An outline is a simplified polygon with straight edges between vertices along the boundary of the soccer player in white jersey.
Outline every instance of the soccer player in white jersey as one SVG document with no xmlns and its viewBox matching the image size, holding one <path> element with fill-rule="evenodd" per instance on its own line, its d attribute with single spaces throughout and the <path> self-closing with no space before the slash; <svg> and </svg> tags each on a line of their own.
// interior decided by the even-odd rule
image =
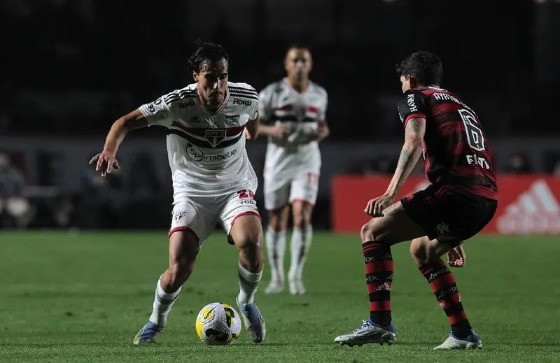
<svg viewBox="0 0 560 363">
<path fill-rule="evenodd" d="M 269 294 L 282 292 L 285 284 L 284 267 L 284 258 L 286 247 L 286 235 L 289 223 L 291 206 L 292 224 L 290 269 L 288 274 L 289 290 L 291 294 L 298 295 L 306 293 L 302 278 L 302 273 L 312 240 L 312 213 L 317 197 L 321 160 L 318 142 L 328 136 L 329 130 L 325 117 L 327 106 L 327 93 L 324 88 L 310 80 L 309 75 L 312 68 L 312 56 L 309 48 L 302 45 L 292 45 L 287 50 L 284 61 L 287 76 L 281 80 L 268 85 L 260 94 L 259 114 L 261 119 L 260 134 L 268 136 L 268 140 L 264 171 L 264 192 L 265 206 L 268 212 L 268 224 L 265 238 L 269 263 L 271 270 L 271 281 L 265 292 Z"/>
<path fill-rule="evenodd" d="M 119 168 L 116 156 L 119 145 L 130 130 L 153 125 L 168 127 L 167 146 L 174 190 L 172 219 L 169 234 L 169 266 L 161 275 L 156 285 L 153 311 L 148 321 L 133 339 L 134 344 L 151 343 L 166 324 L 167 316 L 182 287 L 193 271 L 197 253 L 218 222 L 226 232 L 230 243 L 235 245 L 239 253 L 238 269 L 240 290 L 236 300 L 246 326 L 254 342 L 258 343 L 264 340 L 266 331 L 262 315 L 253 300 L 262 276 L 263 261 L 262 240 L 263 235 L 260 217 L 254 198 L 257 187 L 257 178 L 247 156 L 245 147 L 246 137 L 255 138 L 258 132 L 258 94 L 254 88 L 244 83 L 233 83 L 228 81 L 228 55 L 220 45 L 200 41 L 196 50 L 188 60 L 195 83 L 169 93 L 150 103 L 145 104 L 114 122 L 107 136 L 103 150 L 90 161 L 103 176 Z"/>
</svg>

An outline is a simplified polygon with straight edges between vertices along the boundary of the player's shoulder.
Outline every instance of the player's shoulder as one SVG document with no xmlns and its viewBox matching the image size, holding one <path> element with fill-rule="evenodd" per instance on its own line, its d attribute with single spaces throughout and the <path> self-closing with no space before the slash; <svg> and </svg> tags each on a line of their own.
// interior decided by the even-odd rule
<svg viewBox="0 0 560 363">
<path fill-rule="evenodd" d="M 325 88 L 317 83 L 312 81 L 310 81 L 310 84 L 314 92 L 320 94 L 320 95 L 325 97 L 327 96 L 327 92 Z"/>
<path fill-rule="evenodd" d="M 245 98 L 258 99 L 258 94 L 255 88 L 248 83 L 240 82 L 228 82 L 228 88 L 231 95 L 237 97 Z"/>
<path fill-rule="evenodd" d="M 260 96 L 267 95 L 273 95 L 271 94 L 282 92 L 283 88 L 283 83 L 281 80 L 279 81 L 272 82 L 266 85 L 260 92 Z"/>
<path fill-rule="evenodd" d="M 178 89 L 176 89 L 168 93 L 163 96 L 164 101 L 168 104 L 191 98 L 197 98 L 196 85 L 197 84 L 193 83 L 188 85 L 185 87 Z"/>
</svg>

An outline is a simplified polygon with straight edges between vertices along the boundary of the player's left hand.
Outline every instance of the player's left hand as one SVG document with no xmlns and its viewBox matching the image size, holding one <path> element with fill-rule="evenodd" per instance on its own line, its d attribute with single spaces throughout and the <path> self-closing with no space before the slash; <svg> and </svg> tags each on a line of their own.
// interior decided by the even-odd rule
<svg viewBox="0 0 560 363">
<path fill-rule="evenodd" d="M 379 197 L 369 200 L 364 211 L 367 214 L 373 217 L 380 217 L 384 216 L 383 210 L 388 207 L 392 204 L 393 198 L 391 195 L 385 193 Z"/>
<path fill-rule="evenodd" d="M 113 170 L 117 170 L 120 168 L 119 163 L 114 154 L 105 150 L 100 153 L 96 155 L 90 160 L 89 164 L 96 164 L 96 171 L 100 172 L 102 177 L 105 177 L 109 172 L 110 174 Z"/>
<path fill-rule="evenodd" d="M 461 242 L 460 244 L 452 249 L 447 253 L 448 257 L 448 262 L 449 266 L 459 268 L 464 266 L 466 261 L 466 255 L 465 251 L 463 247 L 463 243 Z"/>
<path fill-rule="evenodd" d="M 307 142 L 314 141 L 320 141 L 327 137 L 329 135 L 330 131 L 326 122 L 324 121 L 319 121 L 317 124 L 317 129 L 315 130 L 311 133 L 307 135 Z"/>
</svg>

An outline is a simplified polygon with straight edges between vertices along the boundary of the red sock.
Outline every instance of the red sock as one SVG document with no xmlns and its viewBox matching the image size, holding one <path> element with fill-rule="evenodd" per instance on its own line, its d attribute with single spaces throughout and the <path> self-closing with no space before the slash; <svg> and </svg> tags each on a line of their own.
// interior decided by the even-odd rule
<svg viewBox="0 0 560 363">
<path fill-rule="evenodd" d="M 421 272 L 427 280 L 438 301 L 439 304 L 446 314 L 450 323 L 452 332 L 457 337 L 463 338 L 469 335 L 472 329 L 469 323 L 462 305 L 460 295 L 453 275 L 448 269 L 440 258 L 438 261 L 424 265 L 419 268 Z"/>
<path fill-rule="evenodd" d="M 372 241 L 369 241 L 362 244 L 362 250 L 365 260 L 366 280 L 370 303 L 370 319 L 374 322 L 384 327 L 391 323 L 391 310 L 390 293 L 392 285 L 393 269 L 393 261 L 391 253 L 390 246 Z"/>
</svg>

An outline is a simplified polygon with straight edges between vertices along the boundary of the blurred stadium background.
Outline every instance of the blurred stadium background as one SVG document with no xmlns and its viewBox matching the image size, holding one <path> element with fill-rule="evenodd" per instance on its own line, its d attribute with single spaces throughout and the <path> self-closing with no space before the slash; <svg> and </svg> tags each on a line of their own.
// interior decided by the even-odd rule
<svg viewBox="0 0 560 363">
<path fill-rule="evenodd" d="M 481 1 L 458 2 L 395 0 L 357 2 L 332 0 L 161 1 L 27 0 L 0 0 L 1 57 L 4 71 L 0 80 L 0 145 L 24 177 L 23 195 L 32 205 L 32 213 L 22 222 L 3 220 L 3 227 L 100 229 L 115 228 L 166 228 L 169 223 L 171 189 L 163 129 L 139 130 L 128 137 L 120 152 L 122 171 L 102 182 L 87 165 L 89 158 L 101 148 L 109 126 L 120 115 L 168 91 L 192 82 L 186 71 L 186 59 L 198 37 L 223 44 L 231 55 L 231 81 L 246 81 L 258 89 L 283 76 L 282 58 L 287 44 L 296 41 L 311 45 L 314 59 L 313 79 L 329 91 L 328 120 L 333 133 L 322 145 L 323 165 L 319 199 L 314 218 L 316 228 L 333 229 L 332 186 L 338 175 L 385 175 L 392 172 L 403 134 L 394 103 L 401 93 L 393 67 L 402 57 L 413 50 L 428 49 L 438 52 L 444 63 L 444 87 L 455 90 L 479 112 L 494 145 L 499 173 L 535 175 L 560 173 L 560 125 L 556 119 L 560 66 L 560 2 L 556 0 L 517 0 L 506 3 Z M 265 140 L 261 139 L 249 145 L 250 156 L 259 175 L 263 167 Z M 554 196 L 558 183 L 547 184 Z M 256 197 L 262 202 L 262 189 Z"/>
</svg>

